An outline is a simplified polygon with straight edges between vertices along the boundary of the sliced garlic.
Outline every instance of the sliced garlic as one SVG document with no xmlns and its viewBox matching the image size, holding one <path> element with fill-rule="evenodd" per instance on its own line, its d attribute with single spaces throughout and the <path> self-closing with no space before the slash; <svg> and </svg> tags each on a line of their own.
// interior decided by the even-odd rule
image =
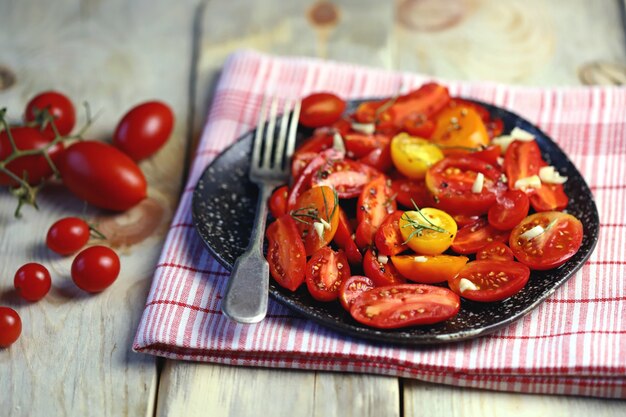
<svg viewBox="0 0 626 417">
<path fill-rule="evenodd" d="M 474 291 L 479 289 L 473 282 L 465 278 L 461 278 L 459 282 L 459 291 L 462 293 L 468 290 Z"/>
<path fill-rule="evenodd" d="M 472 187 L 472 193 L 478 194 L 482 192 L 484 184 L 484 175 L 482 172 L 478 172 Z"/>
<path fill-rule="evenodd" d="M 545 230 L 541 225 L 537 225 L 521 234 L 519 237 L 523 239 L 530 240 L 540 235 L 545 232 Z"/>
<path fill-rule="evenodd" d="M 324 230 L 324 226 L 321 222 L 317 222 L 317 221 L 313 223 L 313 226 L 315 230 L 320 238 L 321 240 L 323 237 Z"/>
<path fill-rule="evenodd" d="M 414 259 L 414 261 L 420 263 L 427 262 L 428 258 L 425 256 L 415 256 Z"/>
<path fill-rule="evenodd" d="M 516 140 L 528 142 L 534 140 L 535 136 L 531 133 L 518 127 L 516 127 L 511 131 L 510 136 L 511 136 Z"/>
<path fill-rule="evenodd" d="M 384 255 L 378 255 L 377 258 L 378 262 L 382 264 L 387 264 L 388 260 L 388 257 Z"/>
<path fill-rule="evenodd" d="M 331 225 L 327 221 L 322 218 L 320 218 L 320 223 L 322 223 L 324 227 L 324 229 L 329 230 L 331 229 Z"/>
<path fill-rule="evenodd" d="M 504 155 L 509 145 L 515 140 L 512 136 L 508 135 L 502 135 L 492 139 L 492 144 L 499 145 L 501 149 L 501 154 Z"/>
<path fill-rule="evenodd" d="M 567 181 L 568 177 L 560 175 L 558 171 L 556 171 L 555 167 L 551 166 L 545 166 L 539 169 L 539 175 L 540 178 L 543 183 L 554 184 L 562 184 Z"/>
<path fill-rule="evenodd" d="M 367 134 L 371 134 L 375 133 L 376 129 L 376 127 L 374 123 L 362 123 L 352 122 L 351 126 L 353 130 L 362 133 Z"/>
<path fill-rule="evenodd" d="M 541 186 L 541 181 L 539 177 L 540 176 L 534 175 L 532 176 L 518 179 L 515 183 L 514 186 L 515 189 L 521 189 L 523 190 L 529 188 L 540 188 Z"/>
<path fill-rule="evenodd" d="M 336 132 L 335 132 L 333 136 L 333 149 L 334 149 L 339 152 L 346 152 L 344 141 L 340 133 Z"/>
</svg>

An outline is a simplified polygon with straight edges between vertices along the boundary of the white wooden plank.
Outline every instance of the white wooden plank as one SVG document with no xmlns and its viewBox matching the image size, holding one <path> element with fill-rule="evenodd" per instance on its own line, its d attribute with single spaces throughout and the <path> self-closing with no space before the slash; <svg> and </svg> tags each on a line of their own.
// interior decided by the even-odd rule
<svg viewBox="0 0 626 417">
<path fill-rule="evenodd" d="M 399 0 L 396 19 L 394 67 L 455 79 L 478 79 L 530 85 L 565 85 L 580 84 L 578 69 L 593 61 L 624 62 L 626 57 L 623 28 L 617 0 L 598 1 L 574 0 L 566 2 L 555 0 L 523 0 L 479 1 L 451 0 L 447 2 L 432 0 Z"/>
<path fill-rule="evenodd" d="M 484 417 L 511 416 L 521 417 L 554 416 L 583 417 L 593 416 L 614 417 L 623 416 L 626 409 L 626 401 L 589 398 L 542 395 L 531 395 L 488 391 L 431 384 L 415 381 L 404 381 L 404 404 L 405 416 L 430 416 L 469 417 L 480 416 Z"/>
<path fill-rule="evenodd" d="M 189 416 L 234 417 L 285 416 L 301 417 L 314 415 L 315 374 L 311 372 L 300 372 L 247 368 L 185 362 L 167 361 L 161 375 L 156 416 Z"/>
<path fill-rule="evenodd" d="M 0 86 L 0 105 L 8 107 L 10 116 L 18 119 L 27 100 L 39 91 L 52 88 L 65 92 L 77 103 L 87 100 L 99 115 L 89 134 L 91 138 L 105 139 L 110 136 L 121 115 L 133 105 L 147 99 L 157 98 L 169 102 L 178 117 L 173 138 L 158 156 L 141 164 L 150 184 L 150 200 L 139 209 L 117 216 L 89 209 L 86 217 L 98 221 L 122 245 L 124 241 L 137 244 L 117 249 L 122 259 L 122 271 L 116 283 L 102 294 L 90 296 L 76 289 L 69 276 L 71 258 L 57 257 L 44 247 L 46 229 L 59 217 L 82 214 L 83 205 L 59 186 L 50 186 L 42 191 L 39 212 L 27 207 L 22 220 L 13 219 L 14 201 L 4 189 L 0 195 L 0 304 L 13 306 L 21 315 L 24 328 L 20 340 L 10 348 L 0 351 L 0 379 L 4 388 L 0 394 L 0 414 L 15 416 L 129 416 L 152 415 L 157 383 L 155 358 L 131 353 L 131 345 L 160 249 L 164 229 L 169 220 L 180 189 L 186 133 L 187 84 L 190 70 L 191 22 L 195 7 L 192 1 L 125 1 L 65 0 L 52 2 L 20 1 L 0 1 L 0 37 L 4 44 L 0 60 L 5 72 L 14 76 L 14 84 Z M 19 301 L 11 290 L 14 271 L 22 264 L 31 261 L 41 262 L 49 268 L 53 279 L 53 288 L 46 298 L 34 304 Z"/>
</svg>

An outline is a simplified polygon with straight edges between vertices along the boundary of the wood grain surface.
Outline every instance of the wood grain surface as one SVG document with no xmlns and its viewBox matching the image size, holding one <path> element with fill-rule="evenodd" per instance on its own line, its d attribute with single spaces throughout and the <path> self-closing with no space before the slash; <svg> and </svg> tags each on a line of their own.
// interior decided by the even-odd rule
<svg viewBox="0 0 626 417">
<path fill-rule="evenodd" d="M 84 205 L 56 184 L 42 191 L 39 212 L 28 208 L 20 221 L 12 217 L 14 202 L 5 190 L 0 193 L 0 304 L 12 306 L 20 313 L 25 327 L 21 338 L 12 348 L 0 350 L 0 415 L 19 416 L 283 416 L 409 416 L 524 415 L 623 416 L 624 402 L 570 397 L 519 395 L 457 388 L 376 376 L 243 368 L 165 360 L 161 372 L 154 357 L 132 353 L 130 347 L 158 257 L 166 227 L 176 205 L 192 143 L 201 131 L 220 69 L 226 57 L 240 47 L 284 55 L 306 55 L 392 69 L 421 72 L 447 78 L 492 80 L 528 85 L 619 84 L 626 80 L 622 1 L 476 0 L 339 0 L 331 2 L 301 1 L 186 0 L 174 2 L 162 0 L 63 0 L 52 2 L 29 0 L 1 0 L 0 9 L 0 103 L 16 121 L 29 97 L 50 87 L 66 92 L 77 103 L 87 100 L 99 117 L 90 131 L 93 138 L 108 140 L 117 120 L 131 106 L 146 99 L 159 98 L 169 103 L 178 115 L 175 131 L 165 150 L 141 165 L 150 182 L 149 200 L 129 212 L 114 216 L 88 207 L 84 215 L 100 224 L 122 256 L 122 273 L 116 284 L 100 295 L 89 296 L 76 289 L 68 276 L 71 259 L 54 256 L 43 246 L 43 237 L 50 224 L 61 216 L 83 214 Z M 39 261 L 51 269 L 54 288 L 44 300 L 30 305 L 17 299 L 12 289 L 13 273 L 26 261 Z"/>
</svg>

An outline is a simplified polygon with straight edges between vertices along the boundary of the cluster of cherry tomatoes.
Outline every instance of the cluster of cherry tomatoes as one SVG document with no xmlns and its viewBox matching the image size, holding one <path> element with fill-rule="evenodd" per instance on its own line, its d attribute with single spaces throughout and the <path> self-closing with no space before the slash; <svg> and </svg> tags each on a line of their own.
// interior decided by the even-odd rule
<svg viewBox="0 0 626 417">
<path fill-rule="evenodd" d="M 136 162 L 151 156 L 163 146 L 172 132 L 174 121 L 173 113 L 166 104 L 156 101 L 141 103 L 127 112 L 117 125 L 111 144 L 69 136 L 75 127 L 76 115 L 73 103 L 62 93 L 50 91 L 36 95 L 26 106 L 23 126 L 14 126 L 0 131 L 0 161 L 11 174 L 0 172 L 0 186 L 18 187 L 17 177 L 32 186 L 38 186 L 53 175 L 55 167 L 64 185 L 79 198 L 99 208 L 123 212 L 147 197 L 147 182 Z M 93 233 L 98 234 L 85 220 L 75 217 L 66 217 L 55 222 L 48 231 L 45 243 L 50 250 L 62 256 L 77 254 L 71 265 L 71 279 L 81 289 L 92 294 L 103 291 L 117 279 L 120 271 L 120 261 L 118 255 L 108 247 L 100 245 L 85 247 Z M 19 267 L 14 277 L 15 292 L 22 298 L 35 303 L 45 297 L 52 285 L 51 275 L 45 266 L 32 262 Z M 10 307 L 0 306 L 0 347 L 8 347 L 20 337 L 22 326 L 18 313 Z"/>
<path fill-rule="evenodd" d="M 473 102 L 451 97 L 445 87 L 431 82 L 401 97 L 361 103 L 353 114 L 344 115 L 346 103 L 331 93 L 318 93 L 303 99 L 300 123 L 316 130 L 297 149 L 292 160 L 291 183 L 276 190 L 268 203 L 275 220 L 267 227 L 267 258 L 272 276 L 278 284 L 294 292 L 304 283 L 314 299 L 326 302 L 338 299 L 357 322 L 377 328 L 393 328 L 442 322 L 459 313 L 462 298 L 479 302 L 497 302 L 518 293 L 530 279 L 530 271 L 557 268 L 573 256 L 582 245 L 583 227 L 578 219 L 561 211 L 569 202 L 562 185 L 567 179 L 546 163 L 532 134 L 518 128 L 503 135 L 503 121 L 493 118 L 487 109 Z"/>
</svg>

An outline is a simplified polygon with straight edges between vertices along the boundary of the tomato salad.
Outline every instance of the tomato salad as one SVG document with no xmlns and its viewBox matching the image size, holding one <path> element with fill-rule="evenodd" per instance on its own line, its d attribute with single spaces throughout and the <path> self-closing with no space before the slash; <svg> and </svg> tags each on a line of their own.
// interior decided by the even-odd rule
<svg viewBox="0 0 626 417">
<path fill-rule="evenodd" d="M 410 93 L 385 100 L 363 102 L 353 113 L 345 115 L 346 102 L 331 93 L 317 93 L 303 99 L 302 124 L 315 130 L 295 151 L 290 184 L 276 189 L 270 200 L 270 210 L 275 219 L 267 228 L 268 256 L 271 274 L 278 284 L 292 291 L 305 284 L 312 297 L 321 302 L 339 301 L 355 320 L 370 327 L 386 329 L 438 323 L 458 314 L 462 299 L 488 303 L 503 300 L 519 292 L 527 284 L 532 270 L 558 268 L 580 249 L 584 228 L 578 219 L 561 211 L 569 202 L 562 185 L 567 179 L 545 161 L 532 134 L 517 127 L 504 135 L 502 120 L 493 119 L 488 110 L 479 104 L 450 96 L 446 87 L 430 82 Z"/>
</svg>

